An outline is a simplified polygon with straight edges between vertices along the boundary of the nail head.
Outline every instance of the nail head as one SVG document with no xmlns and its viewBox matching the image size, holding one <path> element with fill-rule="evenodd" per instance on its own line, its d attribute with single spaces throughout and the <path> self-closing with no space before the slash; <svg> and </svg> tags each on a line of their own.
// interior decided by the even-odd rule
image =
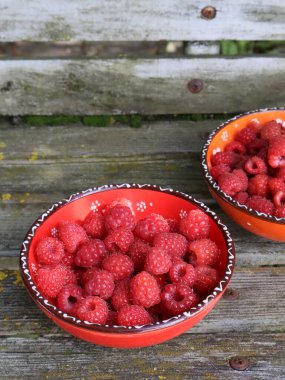
<svg viewBox="0 0 285 380">
<path fill-rule="evenodd" d="M 207 19 L 214 19 L 216 16 L 216 8 L 215 8 L 212 6 L 208 6 L 204 7 L 201 11 L 202 16 Z"/>
<path fill-rule="evenodd" d="M 248 358 L 240 356 L 235 356 L 231 358 L 230 357 L 229 363 L 232 369 L 240 371 L 243 371 L 249 367 L 249 362 Z"/>
</svg>

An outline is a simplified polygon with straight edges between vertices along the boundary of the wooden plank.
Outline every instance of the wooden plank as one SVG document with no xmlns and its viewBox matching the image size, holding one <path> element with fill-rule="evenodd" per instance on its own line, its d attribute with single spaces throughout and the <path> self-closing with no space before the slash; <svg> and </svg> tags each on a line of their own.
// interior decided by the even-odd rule
<svg viewBox="0 0 285 380">
<path fill-rule="evenodd" d="M 243 58 L 141 59 L 136 60 L 120 59 L 85 60 L 62 60 L 0 61 L 0 113 L 4 115 L 43 114 L 105 114 L 138 113 L 142 114 L 209 113 L 235 112 L 265 107 L 284 105 L 285 89 L 279 82 L 285 74 L 285 59 L 273 57 Z M 197 78 L 203 81 L 204 87 L 200 93 L 191 93 L 187 87 L 189 81 Z"/>
<path fill-rule="evenodd" d="M 68 40 L 110 41 L 135 40 L 195 40 L 244 39 L 259 40 L 267 39 L 278 40 L 284 40 L 284 6 L 279 0 L 273 0 L 269 3 L 264 0 L 257 2 L 253 0 L 230 1 L 217 0 L 213 4 L 203 3 L 197 0 L 193 1 L 182 0 L 178 2 L 174 0 L 161 0 L 154 2 L 150 0 L 130 2 L 126 0 L 102 2 L 98 0 L 72 1 L 64 0 L 60 1 L 52 0 L 48 2 L 32 0 L 2 0 L 0 16 L 0 39 L 4 41 L 27 40 L 43 41 Z M 207 5 L 213 5 L 217 12 L 216 17 L 212 20 L 202 17 L 201 10 Z"/>
</svg>

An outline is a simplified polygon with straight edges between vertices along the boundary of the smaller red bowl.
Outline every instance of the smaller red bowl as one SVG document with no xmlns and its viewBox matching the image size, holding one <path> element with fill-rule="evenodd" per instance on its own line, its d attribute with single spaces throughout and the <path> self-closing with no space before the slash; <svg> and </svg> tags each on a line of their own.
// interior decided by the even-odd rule
<svg viewBox="0 0 285 380">
<path fill-rule="evenodd" d="M 35 302 L 44 312 L 50 318 L 59 326 L 68 332 L 87 341 L 105 346 L 127 348 L 139 347 L 153 345 L 175 337 L 193 326 L 208 314 L 221 297 L 227 287 L 233 272 L 235 260 L 235 253 L 233 241 L 227 228 L 213 211 L 202 203 L 197 201 L 188 195 L 174 190 L 153 185 L 121 184 L 123 185 L 108 185 L 87 190 L 73 195 L 55 204 L 41 215 L 34 223 L 28 232 L 22 245 L 20 257 L 20 268 L 23 281 L 29 294 Z M 90 211 L 109 203 L 118 198 L 127 198 L 131 201 L 137 219 L 143 218 L 152 212 L 161 214 L 165 217 L 178 219 L 193 209 L 201 209 L 210 217 L 210 232 L 209 237 L 216 242 L 220 249 L 222 254 L 221 264 L 219 268 L 220 280 L 214 291 L 196 306 L 178 316 L 173 317 L 165 321 L 147 325 L 131 327 L 98 325 L 79 320 L 60 311 L 52 300 L 45 298 L 38 290 L 35 281 L 35 271 L 37 264 L 35 257 L 35 248 L 38 242 L 42 237 L 50 235 L 53 227 L 63 220 L 83 220 Z"/>
<path fill-rule="evenodd" d="M 222 191 L 210 173 L 211 169 L 211 157 L 216 152 L 223 151 L 226 145 L 234 140 L 236 133 L 247 126 L 250 121 L 257 120 L 260 122 L 260 126 L 264 125 L 266 122 L 277 119 L 281 120 L 285 122 L 285 108 L 273 108 L 271 109 L 263 109 L 249 112 L 236 116 L 222 124 L 211 133 L 202 150 L 202 166 L 205 179 L 208 185 L 209 190 L 212 195 L 217 201 L 223 210 L 238 224 L 247 230 L 257 235 L 277 241 L 285 242 L 285 218 L 279 218 L 253 210 L 244 205 L 239 203 Z"/>
</svg>

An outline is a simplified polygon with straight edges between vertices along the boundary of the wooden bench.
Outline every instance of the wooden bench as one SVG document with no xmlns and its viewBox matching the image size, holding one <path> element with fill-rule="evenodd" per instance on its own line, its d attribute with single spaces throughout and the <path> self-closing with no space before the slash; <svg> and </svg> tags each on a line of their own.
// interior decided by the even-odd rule
<svg viewBox="0 0 285 380">
<path fill-rule="evenodd" d="M 285 40 L 284 23 L 285 9 L 280 0 L 214 1 L 204 2 L 180 0 L 150 1 L 68 1 L 2 0 L 0 6 L 0 47 L 9 52 L 0 59 L 0 160 L 0 306 L 0 379 L 140 379 L 159 380 L 178 379 L 281 379 L 285 379 L 284 298 L 285 258 L 284 245 L 252 235 L 238 227 L 221 211 L 208 192 L 200 170 L 200 150 L 207 134 L 220 123 L 223 113 L 233 113 L 270 106 L 284 106 L 285 92 L 285 55 L 255 55 L 227 57 L 219 54 L 220 40 Z M 209 204 L 229 226 L 236 244 L 237 264 L 231 284 L 232 289 L 203 321 L 184 335 L 158 346 L 130 351 L 102 348 L 73 338 L 58 328 L 33 304 L 22 285 L 18 269 L 19 248 L 26 232 L 38 214 L 54 202 L 74 192 L 106 183 L 118 183 L 126 181 L 167 185 L 191 194 Z M 184 41 L 179 53 L 150 54 L 156 41 Z M 54 119 L 35 118 L 26 115 L 78 115 L 61 120 L 77 121 L 67 125 L 41 125 L 43 120 L 54 123 Z M 42 50 L 36 54 L 18 54 L 16 41 L 25 41 L 26 46 L 35 41 Z M 229 359 L 238 355 L 249 361 L 249 367 L 241 374 L 229 366 Z M 56 53 L 61 45 L 70 48 L 72 57 L 64 57 L 59 53 L 47 58 L 45 48 L 52 45 Z M 127 54 L 106 53 L 109 45 L 116 46 L 115 41 Z M 194 122 L 187 114 L 216 114 Z M 144 42 L 143 54 L 136 56 L 131 49 Z M 90 56 L 86 52 L 91 45 L 96 54 Z M 89 125 L 94 124 L 110 124 L 104 128 Z M 135 120 L 136 129 L 126 123 Z M 94 118 L 86 119 L 86 115 L 100 115 Z M 143 116 L 117 117 L 126 114 Z"/>
</svg>

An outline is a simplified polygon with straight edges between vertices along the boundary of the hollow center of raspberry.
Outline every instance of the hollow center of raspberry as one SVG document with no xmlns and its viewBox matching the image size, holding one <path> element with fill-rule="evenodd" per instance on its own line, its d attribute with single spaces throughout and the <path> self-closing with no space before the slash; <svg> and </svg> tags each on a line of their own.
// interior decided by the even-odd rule
<svg viewBox="0 0 285 380">
<path fill-rule="evenodd" d="M 175 293 L 173 297 L 174 301 L 179 302 L 181 302 L 184 298 L 185 297 L 181 294 L 177 293 Z"/>
<path fill-rule="evenodd" d="M 182 278 L 183 277 L 186 275 L 186 271 L 185 268 L 179 268 L 178 271 L 178 277 Z"/>
<path fill-rule="evenodd" d="M 73 305 L 77 302 L 77 298 L 71 295 L 71 296 L 68 297 L 68 303 L 72 305 Z"/>
</svg>

